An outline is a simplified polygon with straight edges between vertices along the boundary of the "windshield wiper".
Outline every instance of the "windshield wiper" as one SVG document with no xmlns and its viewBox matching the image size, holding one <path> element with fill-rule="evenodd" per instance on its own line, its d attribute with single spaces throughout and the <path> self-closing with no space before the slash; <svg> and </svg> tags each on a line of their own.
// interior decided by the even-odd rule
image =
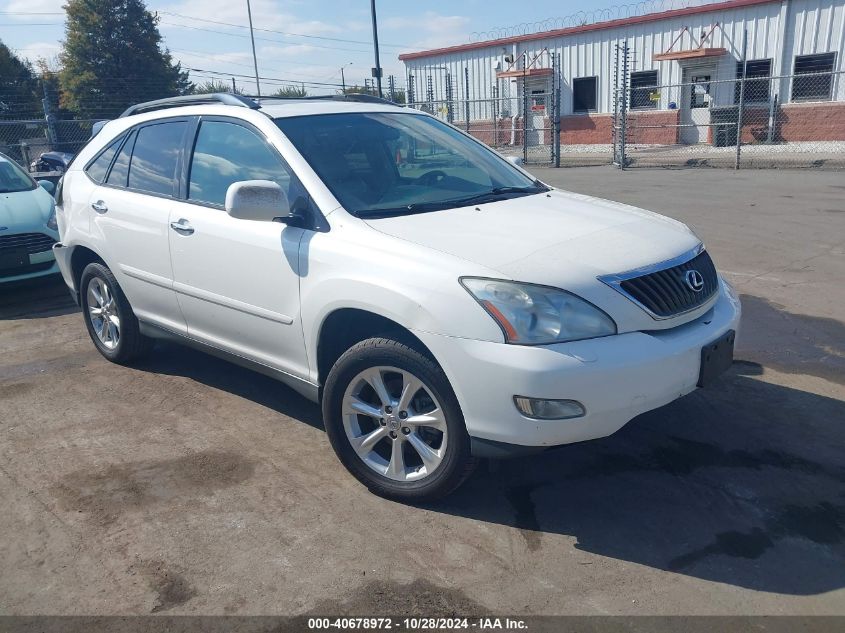
<svg viewBox="0 0 845 633">
<path fill-rule="evenodd" d="M 549 191 L 550 189 L 537 179 L 535 179 L 530 186 L 525 186 L 521 187 L 515 186 L 511 186 L 495 187 L 489 192 L 495 194 L 520 193 L 536 193 Z"/>
<path fill-rule="evenodd" d="M 373 210 L 362 215 L 362 217 L 379 218 L 418 213 L 461 207 L 493 200 L 505 195 L 514 194 L 530 194 L 544 192 L 550 190 L 537 179 L 532 185 L 521 187 L 512 186 L 502 187 L 495 187 L 487 191 L 462 198 L 450 199 L 408 204 L 402 207 Z"/>
</svg>

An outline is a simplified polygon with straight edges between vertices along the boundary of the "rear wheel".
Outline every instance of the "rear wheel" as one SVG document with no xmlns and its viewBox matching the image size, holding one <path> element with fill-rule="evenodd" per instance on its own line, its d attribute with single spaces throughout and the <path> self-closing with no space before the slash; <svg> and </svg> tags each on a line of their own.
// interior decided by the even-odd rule
<svg viewBox="0 0 845 633">
<path fill-rule="evenodd" d="M 334 450 L 346 468 L 375 494 L 405 500 L 428 500 L 448 494 L 463 482 L 473 470 L 476 461 L 470 455 L 469 440 L 457 399 L 443 371 L 432 359 L 413 348 L 395 340 L 377 337 L 358 343 L 343 354 L 332 369 L 326 383 L 323 406 L 326 429 Z"/>
<path fill-rule="evenodd" d="M 110 361 L 122 364 L 130 362 L 146 353 L 152 345 L 151 340 L 141 334 L 138 322 L 129 303 L 111 271 L 101 263 L 91 263 L 84 269 L 80 279 L 80 296 L 86 327 L 91 338 L 99 352 Z"/>
</svg>

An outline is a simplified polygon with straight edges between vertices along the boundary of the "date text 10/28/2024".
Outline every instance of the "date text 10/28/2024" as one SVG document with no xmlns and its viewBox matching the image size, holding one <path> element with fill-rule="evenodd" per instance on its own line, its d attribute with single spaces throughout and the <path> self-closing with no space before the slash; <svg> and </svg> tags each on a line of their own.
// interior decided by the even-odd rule
<svg viewBox="0 0 845 633">
<path fill-rule="evenodd" d="M 455 630 L 527 630 L 528 626 L 526 622 L 520 619 L 491 617 L 471 618 L 438 618 L 418 617 L 402 618 L 380 617 L 352 617 L 322 618 L 308 618 L 308 630 L 386 630 L 409 631 L 422 630 L 426 631 Z"/>
</svg>

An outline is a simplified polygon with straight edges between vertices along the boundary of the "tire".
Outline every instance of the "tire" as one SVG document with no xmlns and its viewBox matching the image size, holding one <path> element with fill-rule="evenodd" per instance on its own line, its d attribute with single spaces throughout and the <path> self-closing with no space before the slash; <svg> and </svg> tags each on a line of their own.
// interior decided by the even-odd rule
<svg viewBox="0 0 845 633">
<path fill-rule="evenodd" d="M 152 340 L 141 334 L 138 321 L 126 297 L 112 273 L 106 266 L 100 263 L 91 263 L 84 269 L 80 278 L 80 301 L 87 330 L 97 350 L 109 361 L 119 364 L 127 364 L 145 355 L 152 348 Z M 111 325 L 107 328 L 102 327 L 106 323 Z"/>
<path fill-rule="evenodd" d="M 323 395 L 323 418 L 328 437 L 339 459 L 350 472 L 373 493 L 383 497 L 410 502 L 430 501 L 447 495 L 464 482 L 477 465 L 470 452 L 470 441 L 456 396 L 443 370 L 428 356 L 402 342 L 388 338 L 371 338 L 355 344 L 339 358 L 328 375 Z M 411 393 L 403 397 L 403 390 Z"/>
</svg>

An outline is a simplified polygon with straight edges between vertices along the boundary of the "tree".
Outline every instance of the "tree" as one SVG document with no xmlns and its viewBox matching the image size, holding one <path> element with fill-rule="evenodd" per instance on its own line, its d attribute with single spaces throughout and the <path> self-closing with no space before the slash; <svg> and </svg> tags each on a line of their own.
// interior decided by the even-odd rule
<svg viewBox="0 0 845 633">
<path fill-rule="evenodd" d="M 300 98 L 308 96 L 307 91 L 302 84 L 300 87 L 293 86 L 289 86 L 277 89 L 271 96 L 275 97 L 290 98 Z"/>
<path fill-rule="evenodd" d="M 50 63 L 46 58 L 40 57 L 35 60 L 35 66 L 41 79 L 42 91 L 44 98 L 48 99 L 50 112 L 58 119 L 72 119 L 74 114 L 61 107 L 61 91 L 59 81 L 59 71 L 51 67 Z"/>
<path fill-rule="evenodd" d="M 207 94 L 232 92 L 232 85 L 229 83 L 221 80 L 214 79 L 195 85 L 192 91 L 192 94 Z M 242 90 L 236 87 L 233 94 L 242 94 Z"/>
<path fill-rule="evenodd" d="M 0 40 L 0 116 L 14 115 L 18 118 L 38 118 L 42 116 L 40 86 L 31 64 L 26 60 L 22 60 L 9 49 L 4 43 Z"/>
<path fill-rule="evenodd" d="M 174 64 L 169 51 L 161 46 L 162 39 L 157 27 L 159 18 L 147 10 L 143 0 L 69 0 L 64 7 L 67 15 L 65 38 L 60 58 L 62 68 L 59 77 L 62 94 L 62 105 L 82 117 L 97 118 L 115 116 L 131 104 L 191 92 L 192 85 L 179 63 Z"/>
</svg>

